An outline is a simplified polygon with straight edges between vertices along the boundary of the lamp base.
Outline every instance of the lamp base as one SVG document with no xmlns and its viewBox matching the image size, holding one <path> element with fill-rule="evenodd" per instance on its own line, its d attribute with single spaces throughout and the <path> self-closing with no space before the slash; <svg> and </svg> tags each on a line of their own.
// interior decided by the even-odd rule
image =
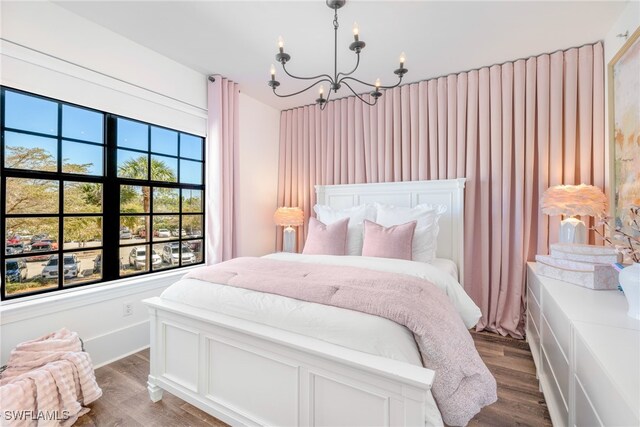
<svg viewBox="0 0 640 427">
<path fill-rule="evenodd" d="M 559 239 L 560 243 L 587 244 L 587 229 L 583 221 L 579 220 L 575 217 L 567 218 L 560 223 L 560 230 Z"/>
<path fill-rule="evenodd" d="M 294 253 L 296 252 L 296 232 L 294 228 L 290 226 L 284 228 L 283 233 L 283 252 L 287 252 Z"/>
</svg>

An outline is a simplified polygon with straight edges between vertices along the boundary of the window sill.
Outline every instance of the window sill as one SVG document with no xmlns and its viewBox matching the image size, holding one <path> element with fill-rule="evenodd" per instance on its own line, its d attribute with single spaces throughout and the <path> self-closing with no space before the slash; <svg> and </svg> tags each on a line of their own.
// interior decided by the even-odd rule
<svg viewBox="0 0 640 427">
<path fill-rule="evenodd" d="M 74 308 L 134 294 L 144 292 L 169 286 L 189 271 L 202 266 L 198 265 L 176 270 L 145 275 L 140 277 L 125 278 L 109 282 L 105 282 L 87 286 L 58 291 L 54 293 L 37 295 L 13 300 L 1 301 L 0 306 L 0 325 L 12 323 Z"/>
</svg>

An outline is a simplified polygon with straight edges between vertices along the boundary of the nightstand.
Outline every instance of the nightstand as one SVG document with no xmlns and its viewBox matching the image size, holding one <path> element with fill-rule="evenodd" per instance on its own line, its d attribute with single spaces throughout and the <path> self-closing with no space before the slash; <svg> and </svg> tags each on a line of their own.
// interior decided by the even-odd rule
<svg viewBox="0 0 640 427">
<path fill-rule="evenodd" d="M 533 356 L 540 383 L 554 426 L 640 426 L 640 321 L 627 316 L 627 304 L 624 295 L 618 291 L 597 291 L 542 276 L 536 275 L 536 263 L 529 263 L 527 274 L 527 311 L 526 334 Z"/>
</svg>

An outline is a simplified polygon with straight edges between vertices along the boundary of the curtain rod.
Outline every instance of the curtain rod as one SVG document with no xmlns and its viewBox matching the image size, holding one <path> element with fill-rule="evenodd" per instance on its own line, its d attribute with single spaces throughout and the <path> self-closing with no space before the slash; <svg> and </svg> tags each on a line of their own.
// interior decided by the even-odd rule
<svg viewBox="0 0 640 427">
<path fill-rule="evenodd" d="M 473 68 L 462 71 L 453 72 L 439 76 L 424 79 L 412 82 L 406 83 L 398 87 L 401 87 L 418 83 L 425 82 L 432 80 L 435 80 L 453 75 L 458 75 L 474 71 L 478 71 L 485 68 L 491 68 L 495 66 L 502 66 L 509 63 L 514 63 L 522 60 L 526 60 L 539 57 L 545 55 L 552 55 L 558 52 L 565 52 L 572 49 L 579 49 L 586 46 L 593 46 L 599 43 L 603 43 L 603 40 L 597 40 L 597 41 L 585 43 L 581 45 L 565 48 L 555 50 L 551 52 L 544 52 L 526 57 L 516 58 L 518 59 L 504 61 L 500 63 L 495 63 L 490 65 Z M 281 112 L 291 111 L 309 106 L 314 106 L 317 104 L 308 104 L 281 110 Z M 335 102 L 342 99 L 353 97 L 353 95 L 331 100 L 330 102 Z M 366 92 L 361 94 L 367 94 Z"/>
</svg>

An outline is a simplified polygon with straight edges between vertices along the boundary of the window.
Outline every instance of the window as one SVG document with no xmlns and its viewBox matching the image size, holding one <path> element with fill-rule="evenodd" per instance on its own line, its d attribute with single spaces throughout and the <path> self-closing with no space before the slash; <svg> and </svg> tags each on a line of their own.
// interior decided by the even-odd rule
<svg viewBox="0 0 640 427">
<path fill-rule="evenodd" d="M 0 241 L 3 271 L 1 298 L 7 299 L 164 270 L 203 262 L 204 248 L 204 142 L 201 137 L 3 87 L 0 93 L 2 146 L 0 152 L 2 221 L 4 238 Z"/>
</svg>

